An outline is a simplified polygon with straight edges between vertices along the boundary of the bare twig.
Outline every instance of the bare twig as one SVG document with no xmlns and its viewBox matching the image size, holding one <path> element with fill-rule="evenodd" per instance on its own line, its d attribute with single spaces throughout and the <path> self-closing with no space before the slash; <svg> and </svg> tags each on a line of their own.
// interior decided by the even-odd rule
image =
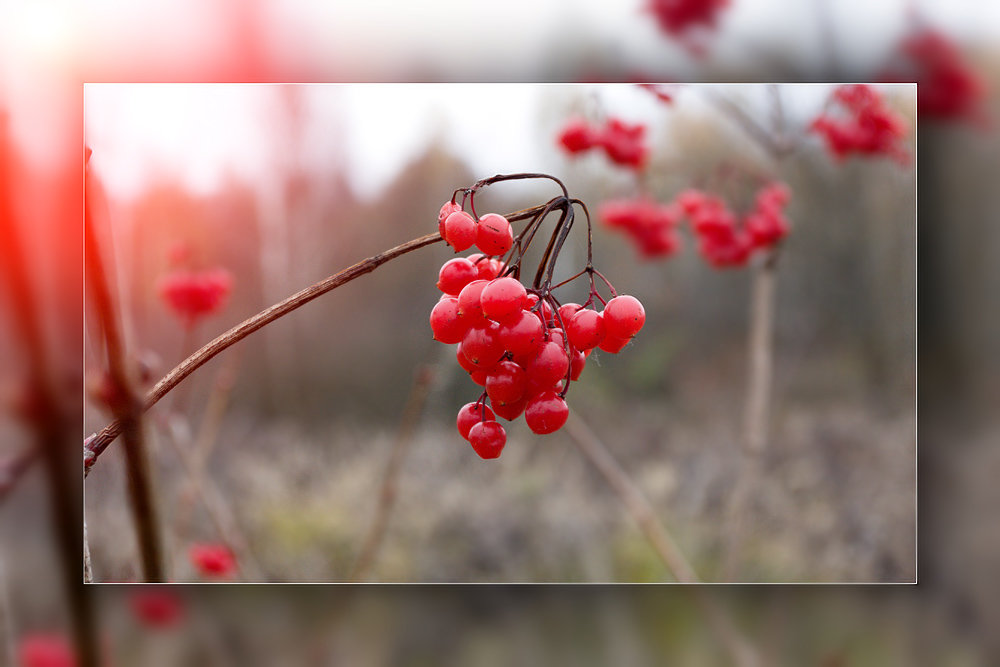
<svg viewBox="0 0 1000 667">
<path fill-rule="evenodd" d="M 88 195 L 85 200 L 84 236 L 87 279 L 101 325 L 107 355 L 108 375 L 115 396 L 110 407 L 122 426 L 125 442 L 125 461 L 128 493 L 141 557 L 143 577 L 146 581 L 162 582 L 166 577 L 154 495 L 148 467 L 142 403 L 133 383 L 116 305 L 112 296 L 112 279 L 99 246 L 92 210 L 94 205 L 91 179 L 88 179 Z"/>
<path fill-rule="evenodd" d="M 733 581 L 737 578 L 741 561 L 743 543 L 747 532 L 748 512 L 750 486 L 759 476 L 762 455 L 768 438 L 768 424 L 770 409 L 773 366 L 773 328 L 776 281 L 776 253 L 772 253 L 756 270 L 753 279 L 750 309 L 750 328 L 748 340 L 748 372 L 743 424 L 743 443 L 740 470 L 729 500 L 726 515 L 726 551 L 724 567 L 725 580 Z"/>
<path fill-rule="evenodd" d="M 92 562 L 90 553 L 86 519 L 84 517 L 83 526 L 83 569 L 84 583 L 93 583 L 94 579 L 93 574 Z"/>
<path fill-rule="evenodd" d="M 621 467 L 601 440 L 579 416 L 571 412 L 565 428 L 572 441 L 603 476 L 622 501 L 629 513 L 639 525 L 648 540 L 676 580 L 682 583 L 694 584 L 701 583 L 696 574 L 666 528 L 658 519 L 651 504 L 635 483 Z M 683 589 L 691 594 L 713 628 L 722 640 L 733 659 L 733 663 L 739 667 L 758 667 L 760 662 L 756 649 L 742 636 L 723 607 L 700 586 L 690 586 Z"/>
<path fill-rule="evenodd" d="M 384 263 L 402 255 L 442 240 L 438 233 L 434 232 L 402 244 L 364 260 L 300 291 L 248 319 L 212 340 L 178 365 L 159 381 L 147 395 L 142 406 L 143 411 L 148 410 L 190 374 L 222 351 L 271 322 L 284 316 L 316 298 L 375 269 Z M 115 420 L 99 432 L 90 444 L 85 461 L 85 475 L 105 450 L 123 430 L 123 422 Z"/>
<path fill-rule="evenodd" d="M 250 550 L 249 543 L 239 528 L 231 507 L 209 478 L 202 476 L 191 486 L 205 509 L 208 516 L 221 539 L 237 556 L 240 566 L 240 574 L 249 581 L 258 582 L 263 581 L 263 572 L 258 562 Z M 196 474 L 194 456 L 180 443 L 184 439 L 176 433 L 176 422 L 172 421 L 168 426 L 167 440 L 176 454 L 190 480 L 194 480 Z"/>
<path fill-rule="evenodd" d="M 398 433 L 384 473 L 376 511 L 358 556 L 349 577 L 352 582 L 360 581 L 365 577 L 374 562 L 387 530 L 390 516 L 396 499 L 397 482 L 401 466 L 405 457 L 424 406 L 433 376 L 433 371 L 429 366 L 419 368 L 401 418 Z"/>
<path fill-rule="evenodd" d="M 699 583 L 698 577 L 670 534 L 658 519 L 652 506 L 648 500 L 586 423 L 576 413 L 571 413 L 566 425 L 566 431 L 574 443 L 601 474 L 620 498 L 629 512 L 676 580 L 683 583 Z"/>
<path fill-rule="evenodd" d="M 216 441 L 218 432 L 234 384 L 236 360 L 239 354 L 233 354 L 226 359 L 226 363 L 216 376 L 202 419 L 189 456 L 189 465 L 185 466 L 188 473 L 186 483 L 178 495 L 174 524 L 175 535 L 185 535 L 195 498 L 203 493 L 198 487 L 202 484 L 207 460 Z"/>
</svg>

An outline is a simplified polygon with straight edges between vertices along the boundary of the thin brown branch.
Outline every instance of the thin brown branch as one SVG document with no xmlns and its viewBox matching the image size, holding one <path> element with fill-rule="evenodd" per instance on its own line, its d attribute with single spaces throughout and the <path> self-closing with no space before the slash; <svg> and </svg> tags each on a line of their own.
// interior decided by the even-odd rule
<svg viewBox="0 0 1000 667">
<path fill-rule="evenodd" d="M 189 456 L 190 462 L 186 483 L 179 493 L 175 511 L 174 534 L 182 536 L 186 534 L 195 499 L 201 494 L 200 486 L 204 477 L 206 463 L 217 438 L 218 433 L 235 380 L 235 365 L 239 355 L 234 353 L 227 358 L 225 364 L 217 374 L 197 433 Z"/>
<path fill-rule="evenodd" d="M 220 538 L 236 555 L 239 563 L 241 576 L 248 581 L 255 582 L 263 581 L 262 569 L 250 549 L 248 541 L 238 526 L 234 513 L 224 497 L 210 479 L 201 476 L 192 486 Z M 189 480 L 194 480 L 196 473 L 194 457 L 181 443 L 182 439 L 176 432 L 176 428 L 168 424 L 166 438 L 182 465 Z"/>
<path fill-rule="evenodd" d="M 418 370 L 401 418 L 397 436 L 385 470 L 375 514 L 349 577 L 352 582 L 360 581 L 366 576 L 374 562 L 387 530 L 390 516 L 396 500 L 399 473 L 424 406 L 433 377 L 433 370 L 425 365 Z"/>
<path fill-rule="evenodd" d="M 773 369 L 773 329 L 777 254 L 773 253 L 755 270 L 752 286 L 748 343 L 748 365 L 746 399 L 744 407 L 742 450 L 738 476 L 729 500 L 726 515 L 726 540 L 724 576 L 727 581 L 734 581 L 739 576 L 744 542 L 749 528 L 749 496 L 752 484 L 760 477 L 763 453 L 767 443 Z"/>
<path fill-rule="evenodd" d="M 726 96 L 709 89 L 705 91 L 705 96 L 714 107 L 734 122 L 738 126 L 772 158 L 777 159 L 783 156 L 788 151 L 787 147 L 760 124 L 741 106 Z"/>
<path fill-rule="evenodd" d="M 143 411 L 148 410 L 191 373 L 221 352 L 266 325 L 286 315 L 316 298 L 361 276 L 372 271 L 384 263 L 402 255 L 442 240 L 438 233 L 434 232 L 402 244 L 364 260 L 308 287 L 271 306 L 215 338 L 183 361 L 159 381 L 147 395 L 142 406 Z M 115 420 L 99 432 L 91 442 L 85 455 L 85 475 L 90 470 L 100 456 L 122 431 L 123 427 L 121 420 Z"/>
<path fill-rule="evenodd" d="M 699 578 L 664 525 L 658 519 L 651 503 L 621 467 L 598 437 L 580 417 L 572 412 L 566 424 L 566 431 L 574 443 L 602 475 L 618 496 L 675 579 L 683 583 L 699 583 Z"/>
<path fill-rule="evenodd" d="M 664 525 L 659 521 L 651 504 L 635 483 L 621 467 L 601 440 L 579 416 L 571 412 L 566 425 L 566 431 L 571 439 L 602 475 L 622 501 L 629 513 L 640 527 L 648 540 L 676 580 L 682 583 L 701 583 L 696 574 Z M 719 636 L 737 667 L 759 667 L 760 661 L 756 650 L 737 629 L 723 607 L 700 586 L 690 586 L 683 589 L 692 596 L 713 629 Z"/>
<path fill-rule="evenodd" d="M 166 578 L 158 520 L 152 483 L 148 467 L 142 404 L 132 380 L 116 305 L 112 295 L 112 279 L 97 239 L 97 232 L 94 226 L 92 179 L 88 179 L 88 190 L 85 205 L 84 237 L 87 280 L 101 326 L 107 355 L 108 373 L 114 397 L 110 407 L 121 424 L 125 442 L 125 464 L 129 501 L 139 547 L 144 581 L 163 582 Z"/>
</svg>

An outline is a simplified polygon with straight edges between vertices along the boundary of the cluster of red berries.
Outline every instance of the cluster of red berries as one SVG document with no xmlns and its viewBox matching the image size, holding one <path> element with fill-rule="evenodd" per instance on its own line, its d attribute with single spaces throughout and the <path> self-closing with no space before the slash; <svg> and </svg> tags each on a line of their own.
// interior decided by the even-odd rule
<svg viewBox="0 0 1000 667">
<path fill-rule="evenodd" d="M 597 148 L 603 149 L 609 159 L 616 164 L 628 168 L 639 170 L 645 166 L 649 151 L 645 141 L 646 126 L 639 124 L 629 124 L 617 118 L 612 117 L 602 126 L 594 126 L 581 119 L 571 119 L 563 128 L 558 137 L 558 143 L 568 152 L 575 155 Z"/>
<path fill-rule="evenodd" d="M 513 244 L 513 231 L 510 222 L 500 214 L 488 213 L 477 219 L 463 209 L 458 203 L 448 201 L 441 209 L 438 218 L 438 227 L 440 235 L 458 253 L 475 245 L 484 255 L 499 256 L 508 252 Z M 483 268 L 499 268 L 499 260 L 490 260 Z"/>
<path fill-rule="evenodd" d="M 653 14 L 661 30 L 670 36 L 679 37 L 698 26 L 703 26 L 709 29 L 715 28 L 718 20 L 718 13 L 730 4 L 730 0 L 650 0 L 648 6 L 649 11 Z"/>
<path fill-rule="evenodd" d="M 188 553 L 189 559 L 196 569 L 203 575 L 213 577 L 226 577 L 235 573 L 237 566 L 235 555 L 226 545 L 213 543 L 199 543 L 191 545 Z"/>
<path fill-rule="evenodd" d="M 758 191 L 752 208 L 742 218 L 730 209 L 722 198 L 696 189 L 683 190 L 670 204 L 658 204 L 646 199 L 608 201 L 600 207 L 599 216 L 608 227 L 625 231 L 638 246 L 641 254 L 646 257 L 668 256 L 676 251 L 680 243 L 676 228 L 684 217 L 689 218 L 702 256 L 712 265 L 718 268 L 738 267 L 745 265 L 755 251 L 772 247 L 789 233 L 789 223 L 783 212 L 790 198 L 790 192 L 785 184 L 774 182 L 766 185 Z"/>
<path fill-rule="evenodd" d="M 903 40 L 899 53 L 907 62 L 906 72 L 886 75 L 890 80 L 907 81 L 917 81 L 917 110 L 919 114 L 945 119 L 964 119 L 982 123 L 986 121 L 986 115 L 982 107 L 986 89 L 981 77 L 970 67 L 955 44 L 944 35 L 935 30 L 924 28 L 911 34 Z"/>
<path fill-rule="evenodd" d="M 837 118 L 825 113 L 819 115 L 810 126 L 810 130 L 819 134 L 825 139 L 828 149 L 838 161 L 852 154 L 871 155 L 884 155 L 904 164 L 908 163 L 910 155 L 900 144 L 906 132 L 906 122 L 900 115 L 891 109 L 877 90 L 865 84 L 853 84 L 837 87 L 831 97 L 831 102 L 843 111 L 843 117 Z"/>
<path fill-rule="evenodd" d="M 185 327 L 191 328 L 200 318 L 221 310 L 225 305 L 232 288 L 232 275 L 224 269 L 217 268 L 201 272 L 179 269 L 165 275 L 158 284 L 159 294 L 171 310 L 180 318 Z"/>
<path fill-rule="evenodd" d="M 647 198 L 613 200 L 602 203 L 599 209 L 599 218 L 610 228 L 621 231 L 630 237 L 637 246 L 642 255 L 647 258 L 668 257 L 676 253 L 680 246 L 680 238 L 676 229 L 683 216 L 683 211 L 674 204 L 661 204 Z"/>
<path fill-rule="evenodd" d="M 449 260 L 440 268 L 437 286 L 443 294 L 428 317 L 433 336 L 439 342 L 456 345 L 457 362 L 485 392 L 479 399 L 460 408 L 457 418 L 457 429 L 482 459 L 498 458 L 506 443 L 506 433 L 497 416 L 511 421 L 523 414 L 528 427 L 537 434 L 557 432 L 566 422 L 569 412 L 565 397 L 570 382 L 578 379 L 593 348 L 613 353 L 620 351 L 643 326 L 646 314 L 638 300 L 630 296 L 613 296 L 600 312 L 588 304 L 559 304 L 547 289 L 529 289 L 514 275 L 513 268 L 494 256 L 478 253 Z M 444 219 L 443 237 L 454 246 L 451 221 L 455 215 L 468 215 L 450 201 L 441 208 L 439 220 Z M 488 214 L 479 219 L 480 228 L 490 215 L 507 222 L 501 215 Z M 477 243 L 479 249 L 489 253 L 497 248 Z"/>
</svg>

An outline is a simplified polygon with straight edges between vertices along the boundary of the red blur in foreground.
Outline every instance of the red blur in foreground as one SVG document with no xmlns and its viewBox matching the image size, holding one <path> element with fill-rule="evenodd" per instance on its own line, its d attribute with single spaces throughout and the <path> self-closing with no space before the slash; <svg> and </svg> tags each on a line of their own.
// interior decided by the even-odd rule
<svg viewBox="0 0 1000 667">
<path fill-rule="evenodd" d="M 201 272 L 194 272 L 186 270 L 175 270 L 162 278 L 158 287 L 160 295 L 167 305 L 182 321 L 185 327 L 191 328 L 200 318 L 217 312 L 224 307 L 232 288 L 232 275 L 224 269 L 217 268 Z"/>
<path fill-rule="evenodd" d="M 853 84 L 839 87 L 832 93 L 830 101 L 841 112 L 838 118 L 822 112 L 810 125 L 810 130 L 822 136 L 831 154 L 840 162 L 853 154 L 868 156 L 886 156 L 902 164 L 909 164 L 910 154 L 899 144 L 907 131 L 907 124 L 901 116 L 889 107 L 880 93 L 872 87 L 864 84 Z"/>
<path fill-rule="evenodd" d="M 191 546 L 189 550 L 189 559 L 196 569 L 203 575 L 213 577 L 225 577 L 235 573 L 237 566 L 235 557 L 230 549 L 226 545 L 210 543 L 199 543 Z"/>
<path fill-rule="evenodd" d="M 130 604 L 138 620 L 146 627 L 163 629 L 176 626 L 183 617 L 183 605 L 180 598 L 174 592 L 152 589 L 136 591 L 130 598 Z"/>
<path fill-rule="evenodd" d="M 18 667 L 75 667 L 78 663 L 75 655 L 67 639 L 59 635 L 49 634 L 32 634 L 22 638 L 18 647 Z"/>
</svg>

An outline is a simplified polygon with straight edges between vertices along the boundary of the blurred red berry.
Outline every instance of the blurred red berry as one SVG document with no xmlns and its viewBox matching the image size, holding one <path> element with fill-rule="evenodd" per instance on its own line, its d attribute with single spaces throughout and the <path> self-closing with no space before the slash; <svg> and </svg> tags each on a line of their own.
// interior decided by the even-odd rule
<svg viewBox="0 0 1000 667">
<path fill-rule="evenodd" d="M 183 605 L 178 595 L 170 591 L 153 588 L 147 590 L 139 590 L 133 593 L 130 599 L 132 609 L 136 616 L 143 625 L 153 628 L 166 628 L 176 626 L 183 616 Z"/>
<path fill-rule="evenodd" d="M 579 119 L 570 119 L 563 128 L 558 137 L 558 141 L 568 153 L 575 154 L 589 150 L 596 145 L 598 138 L 598 133 L 584 121 Z"/>
<path fill-rule="evenodd" d="M 160 295 L 168 306 L 182 321 L 185 326 L 191 327 L 202 317 L 215 313 L 224 307 L 232 288 L 232 275 L 224 269 L 217 268 L 201 272 L 195 272 L 184 270 L 175 270 L 161 278 L 158 287 Z"/>
<path fill-rule="evenodd" d="M 74 667 L 78 664 L 75 653 L 67 639 L 60 635 L 48 634 L 32 634 L 21 638 L 17 650 L 19 667 Z"/>
<path fill-rule="evenodd" d="M 226 545 L 213 543 L 198 543 L 191 546 L 189 550 L 189 559 L 194 566 L 202 575 L 214 577 L 224 577 L 232 574 L 236 571 L 237 565 L 234 554 Z"/>
<path fill-rule="evenodd" d="M 648 8 L 653 14 L 661 30 L 669 36 L 678 37 L 691 30 L 700 26 L 711 29 L 716 27 L 718 19 L 718 13 L 729 5 L 729 0 L 649 0 Z"/>
</svg>

